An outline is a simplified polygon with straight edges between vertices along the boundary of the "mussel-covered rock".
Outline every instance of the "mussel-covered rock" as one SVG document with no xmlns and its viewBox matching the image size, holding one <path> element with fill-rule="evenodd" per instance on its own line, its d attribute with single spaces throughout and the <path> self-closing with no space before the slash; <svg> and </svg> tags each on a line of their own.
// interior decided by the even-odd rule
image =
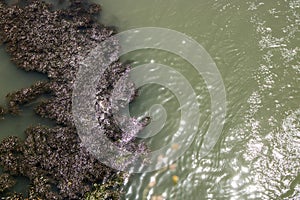
<svg viewBox="0 0 300 200">
<path fill-rule="evenodd" d="M 23 89 L 7 95 L 9 112 L 18 113 L 22 105 L 36 99 L 44 93 L 49 93 L 50 97 L 35 108 L 36 113 L 40 116 L 54 120 L 58 126 L 53 128 L 39 127 L 31 127 L 26 130 L 26 139 L 22 141 L 15 137 L 9 137 L 3 140 L 0 145 L 0 164 L 6 173 L 25 176 L 30 179 L 31 185 L 28 193 L 31 199 L 82 199 L 86 193 L 91 192 L 93 183 L 101 184 L 93 189 L 101 193 L 115 185 L 109 181 L 109 177 L 119 176 L 115 171 L 105 166 L 98 160 L 91 156 L 82 144 L 76 131 L 72 114 L 72 98 L 73 86 L 80 63 L 95 47 L 115 33 L 114 29 L 99 24 L 96 19 L 101 9 L 99 5 L 90 3 L 85 0 L 70 0 L 70 5 L 67 9 L 54 10 L 51 5 L 41 1 L 29 0 L 22 7 L 17 5 L 10 6 L 0 0 L 0 37 L 12 59 L 19 67 L 27 71 L 36 71 L 46 74 L 50 82 L 39 82 L 28 88 Z M 104 134 L 119 146 L 131 151 L 142 152 L 146 149 L 145 145 L 138 145 L 134 143 L 135 135 L 147 124 L 130 118 L 117 117 L 122 121 L 126 121 L 128 125 L 125 131 L 120 129 L 114 113 L 133 99 L 136 93 L 134 86 L 130 81 L 121 78 L 128 75 L 130 67 L 117 61 L 111 64 L 101 77 L 99 83 L 95 86 L 97 91 L 95 106 L 100 127 L 104 130 Z M 115 60 L 118 49 L 115 45 L 110 48 L 111 60 Z M 117 186 L 115 191 L 109 191 L 113 195 L 107 199 L 115 199 L 119 191 Z M 101 186 L 103 180 L 109 184 Z"/>
<path fill-rule="evenodd" d="M 26 137 L 25 141 L 21 141 L 16 137 L 10 137 L 3 140 L 0 147 L 0 164 L 4 167 L 4 171 L 29 177 L 31 181 L 31 195 L 36 194 L 39 198 L 46 199 L 78 199 L 84 196 L 85 193 L 91 190 L 92 183 L 99 183 L 104 179 L 114 174 L 114 171 L 105 166 L 99 161 L 90 155 L 85 149 L 80 146 L 80 141 L 74 129 L 63 127 L 50 128 L 42 127 L 31 127 L 26 130 Z"/>
<path fill-rule="evenodd" d="M 18 193 L 15 193 L 11 194 L 7 195 L 9 196 L 3 197 L 1 198 L 4 200 L 24 200 L 24 198 L 22 194 Z"/>
<path fill-rule="evenodd" d="M 80 141 L 74 129 L 57 127 L 52 129 L 40 127 L 29 128 L 26 132 L 27 136 L 24 145 L 24 161 L 26 166 L 32 169 L 36 169 L 36 171 L 29 171 L 25 170 L 26 175 L 30 177 L 43 177 L 44 179 L 48 178 L 48 184 L 53 185 L 58 188 L 62 197 L 72 199 L 77 199 L 83 196 L 85 192 L 90 191 L 91 182 L 99 182 L 105 177 L 109 176 L 112 171 L 90 155 L 85 149 L 80 147 Z"/>
<path fill-rule="evenodd" d="M 15 185 L 16 182 L 13 177 L 12 177 L 8 174 L 1 174 L 0 177 L 0 193 L 4 191 L 9 188 L 10 188 L 14 185 Z"/>
<path fill-rule="evenodd" d="M 11 113 L 16 114 L 20 112 L 20 110 L 19 106 L 32 101 L 39 97 L 39 96 L 43 94 L 48 93 L 51 91 L 48 82 L 38 82 L 28 88 L 25 88 L 13 93 L 10 93 L 6 96 L 8 101 L 8 111 Z"/>
<path fill-rule="evenodd" d="M 86 194 L 86 200 L 109 199 L 120 199 L 120 193 L 118 192 L 122 186 L 123 182 L 124 182 L 123 178 L 127 175 L 121 174 L 118 176 L 117 177 L 102 184 L 94 184 L 93 187 L 93 191 Z M 122 177 L 123 175 L 124 177 Z"/>
<path fill-rule="evenodd" d="M 22 143 L 19 138 L 14 136 L 10 136 L 10 137 L 5 138 L 1 141 L 0 146 L 0 164 L 2 168 L 3 166 L 4 171 L 8 172 L 11 174 L 18 175 L 22 171 L 23 165 L 22 167 L 22 162 L 24 159 L 22 151 Z"/>
</svg>

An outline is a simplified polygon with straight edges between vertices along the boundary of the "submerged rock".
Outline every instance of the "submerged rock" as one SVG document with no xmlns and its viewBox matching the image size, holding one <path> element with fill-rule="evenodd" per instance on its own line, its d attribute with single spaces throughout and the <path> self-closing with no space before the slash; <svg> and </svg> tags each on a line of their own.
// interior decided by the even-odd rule
<svg viewBox="0 0 300 200">
<path fill-rule="evenodd" d="M 22 141 L 16 137 L 9 137 L 3 140 L 0 146 L 0 164 L 7 173 L 29 177 L 31 184 L 29 192 L 30 199 L 79 199 L 84 197 L 86 193 L 93 194 L 91 190 L 94 182 L 101 185 L 94 188 L 98 193 L 111 187 L 101 186 L 104 181 L 110 185 L 109 177 L 119 176 L 118 183 L 122 182 L 123 176 L 117 174 L 117 172 L 105 166 L 99 161 L 90 155 L 88 151 L 83 147 L 76 131 L 72 114 L 72 96 L 73 86 L 79 66 L 79 62 L 89 54 L 90 50 L 115 33 L 114 29 L 100 24 L 95 20 L 101 9 L 99 5 L 89 3 L 83 0 L 71 0 L 68 9 L 54 10 L 51 5 L 40 1 L 26 1 L 25 6 L 9 6 L 0 0 L 0 37 L 12 59 L 19 67 L 27 71 L 36 71 L 46 74 L 50 82 L 41 82 L 7 95 L 8 103 L 8 112 L 16 114 L 20 112 L 20 106 L 36 99 L 42 94 L 49 93 L 51 97 L 35 108 L 37 114 L 43 117 L 55 120 L 58 126 L 53 128 L 41 127 L 31 127 L 26 130 L 26 139 Z M 115 61 L 105 72 L 97 88 L 96 103 L 99 125 L 110 139 L 126 149 L 135 152 L 145 152 L 145 145 L 134 144 L 135 136 L 146 124 L 133 119 L 119 118 L 129 122 L 128 131 L 121 130 L 118 126 L 118 122 L 112 116 L 112 110 L 117 110 L 133 99 L 135 94 L 133 84 L 128 81 L 118 85 L 118 80 L 129 72 L 130 67 Z M 111 56 L 116 57 L 118 46 L 113 46 L 111 50 Z M 119 192 L 119 186 L 113 196 L 106 199 L 117 199 Z M 110 100 L 114 94 L 117 104 Z M 113 94 L 113 89 L 121 92 Z M 16 199 L 21 197 L 14 193 Z"/>
</svg>

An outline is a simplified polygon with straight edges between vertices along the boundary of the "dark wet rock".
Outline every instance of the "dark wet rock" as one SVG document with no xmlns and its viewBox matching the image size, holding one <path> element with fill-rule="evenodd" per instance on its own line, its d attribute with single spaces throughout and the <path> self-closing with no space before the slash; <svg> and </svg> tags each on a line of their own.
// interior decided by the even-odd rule
<svg viewBox="0 0 300 200">
<path fill-rule="evenodd" d="M 0 193 L 15 185 L 16 182 L 13 177 L 12 177 L 8 174 L 1 174 L 0 177 Z"/>
<path fill-rule="evenodd" d="M 112 187 L 100 186 L 103 182 L 111 184 L 109 180 L 111 176 L 118 176 L 115 171 L 105 166 L 99 161 L 90 155 L 82 144 L 76 131 L 72 114 L 72 96 L 73 86 L 80 63 L 89 53 L 97 45 L 114 34 L 115 30 L 100 24 L 95 20 L 101 9 L 99 5 L 89 3 L 85 0 L 73 0 L 69 1 L 70 6 L 66 9 L 54 10 L 51 5 L 40 1 L 32 1 L 28 0 L 22 7 L 5 5 L 4 1 L 0 1 L 0 42 L 4 43 L 11 58 L 19 67 L 27 71 L 36 71 L 46 74 L 50 82 L 39 82 L 31 86 L 8 95 L 8 109 L 10 113 L 19 113 L 21 106 L 36 99 L 42 94 L 49 93 L 51 97 L 35 108 L 36 113 L 43 117 L 54 120 L 60 126 L 55 128 L 37 127 L 31 127 L 26 130 L 26 140 L 22 141 L 15 137 L 9 137 L 3 140 L 0 145 L 0 164 L 7 173 L 29 177 L 31 184 L 29 195 L 32 199 L 79 199 L 85 196 L 85 193 L 91 192 L 93 183 L 99 183 L 99 187 L 94 188 L 98 193 Z M 146 120 L 142 122 L 121 116 L 115 117 L 115 113 L 133 99 L 136 94 L 133 83 L 122 77 L 127 77 L 130 69 L 129 65 L 124 65 L 119 62 L 114 62 L 108 68 L 100 79 L 97 89 L 95 108 L 96 107 L 99 125 L 107 136 L 119 146 L 136 153 L 141 153 L 147 150 L 144 144 L 134 144 L 136 134 L 146 125 Z M 109 47 L 110 56 L 114 59 L 118 53 L 117 40 L 114 46 Z M 118 125 L 119 121 L 125 121 L 127 125 L 127 131 L 121 130 Z M 114 192 L 108 191 L 112 194 L 117 194 L 118 190 Z M 16 199 L 21 198 L 14 194 Z"/>
</svg>

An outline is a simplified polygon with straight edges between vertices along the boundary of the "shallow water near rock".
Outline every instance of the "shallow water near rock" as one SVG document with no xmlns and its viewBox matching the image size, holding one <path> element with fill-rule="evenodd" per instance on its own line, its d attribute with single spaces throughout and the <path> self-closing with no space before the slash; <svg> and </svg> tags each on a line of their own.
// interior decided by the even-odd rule
<svg viewBox="0 0 300 200">
<path fill-rule="evenodd" d="M 0 49 L 0 58 L 1 62 L 0 67 L 0 88 L 1 86 L 0 95 L 0 105 L 5 106 L 6 102 L 5 98 L 7 94 L 11 92 L 16 91 L 22 88 L 28 87 L 37 81 L 47 80 L 45 76 L 41 74 L 33 72 L 28 73 L 18 68 L 15 64 L 10 61 L 10 56 L 5 52 L 5 48 L 3 45 Z M 24 130 L 28 127 L 32 125 L 36 125 L 41 124 L 49 126 L 52 126 L 54 123 L 49 120 L 43 119 L 39 117 L 34 113 L 33 109 L 38 103 L 33 102 L 22 107 L 22 111 L 20 115 L 16 116 L 8 115 L 4 117 L 4 120 L 0 120 L 0 137 L 1 141 L 4 137 L 11 135 L 15 135 L 24 138 Z"/>
<path fill-rule="evenodd" d="M 193 0 L 189 1 L 177 0 L 157 0 L 153 1 L 141 0 L 126 0 L 120 1 L 94 0 L 104 6 L 100 20 L 108 25 L 114 25 L 121 31 L 141 27 L 162 27 L 172 29 L 186 34 L 193 38 L 207 50 L 217 65 L 225 84 L 227 99 L 227 113 L 226 122 L 220 137 L 213 150 L 206 157 L 202 158 L 199 151 L 203 136 L 210 123 L 210 96 L 204 81 L 190 65 L 180 57 L 159 50 L 144 50 L 128 54 L 123 59 L 134 60 L 134 66 L 146 63 L 161 63 L 172 67 L 177 70 L 189 80 L 197 96 L 201 113 L 199 133 L 191 146 L 180 159 L 168 168 L 149 173 L 132 175 L 126 186 L 124 199 L 157 199 L 161 198 L 178 200 L 185 199 L 294 199 L 300 198 L 300 130 L 299 81 L 300 77 L 299 40 L 300 0 L 262 1 L 215 1 Z M 179 127 L 180 113 L 179 104 L 172 92 L 158 85 L 148 85 L 140 89 L 139 96 L 130 106 L 131 115 L 141 116 L 153 105 L 162 103 L 168 115 L 167 121 L 163 129 L 147 141 L 151 149 L 157 149 L 165 145 Z M 0 86 L 1 104 L 4 104 L 4 96 L 9 92 L 28 86 L 45 77 L 34 73 L 27 73 L 16 68 L 10 61 L 3 49 L 0 49 Z M 8 135 L 23 136 L 23 130 L 31 124 L 42 123 L 50 126 L 51 123 L 36 117 L 29 106 L 21 116 L 0 121 L 0 139 Z"/>
</svg>

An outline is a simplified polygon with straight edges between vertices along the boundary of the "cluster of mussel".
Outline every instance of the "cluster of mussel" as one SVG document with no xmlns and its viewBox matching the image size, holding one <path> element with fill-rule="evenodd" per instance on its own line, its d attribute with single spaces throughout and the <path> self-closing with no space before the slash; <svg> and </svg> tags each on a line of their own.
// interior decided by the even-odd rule
<svg viewBox="0 0 300 200">
<path fill-rule="evenodd" d="M 8 102 L 8 111 L 13 114 L 18 114 L 21 110 L 20 111 L 20 106 L 25 104 L 34 100 L 43 94 L 49 93 L 50 91 L 49 85 L 48 82 L 44 82 L 38 81 L 40 82 L 37 82 L 30 87 L 28 88 L 24 88 L 18 91 L 13 93 L 9 93 L 6 97 Z"/>
<path fill-rule="evenodd" d="M 115 33 L 114 28 L 103 26 L 97 22 L 97 17 L 100 11 L 100 6 L 81 0 L 69 0 L 67 9 L 54 9 L 50 4 L 37 0 L 21 1 L 21 5 L 7 5 L 4 0 L 0 0 L 0 42 L 4 44 L 13 62 L 26 71 L 36 71 L 46 74 L 50 80 L 46 82 L 37 82 L 29 88 L 25 88 L 7 95 L 8 106 L 4 109 L 0 107 L 0 117 L 6 114 L 19 114 L 22 105 L 35 100 L 40 96 L 47 93 L 49 98 L 41 102 L 35 109 L 36 113 L 41 116 L 53 120 L 57 123 L 57 127 L 44 127 L 40 126 L 30 127 L 25 131 L 26 136 L 24 140 L 11 136 L 2 140 L 0 146 L 0 166 L 3 172 L 0 176 L 0 196 L 4 199 L 94 199 L 100 196 L 106 199 L 118 199 L 120 192 L 120 186 L 125 175 L 104 165 L 90 154 L 81 143 L 72 118 L 72 96 L 73 86 L 79 66 L 79 61 L 88 55 L 89 50 Z M 105 110 L 113 110 L 109 100 L 116 82 L 125 74 L 128 73 L 129 66 L 120 63 L 116 60 L 107 70 L 102 77 L 97 89 L 97 103 L 107 101 L 106 108 L 100 108 L 99 115 L 99 122 L 106 134 L 112 141 L 125 142 L 119 146 L 126 145 L 132 151 L 144 151 L 146 146 L 134 144 L 134 135 L 122 131 L 116 124 L 111 112 L 105 112 Z M 23 176 L 29 178 L 30 184 L 27 195 L 14 193 L 10 188 L 14 185 L 18 176 Z M 146 125 L 146 122 L 136 123 L 136 132 Z M 130 100 L 136 94 L 132 93 Z M 132 83 L 127 85 L 132 88 Z"/>
</svg>

